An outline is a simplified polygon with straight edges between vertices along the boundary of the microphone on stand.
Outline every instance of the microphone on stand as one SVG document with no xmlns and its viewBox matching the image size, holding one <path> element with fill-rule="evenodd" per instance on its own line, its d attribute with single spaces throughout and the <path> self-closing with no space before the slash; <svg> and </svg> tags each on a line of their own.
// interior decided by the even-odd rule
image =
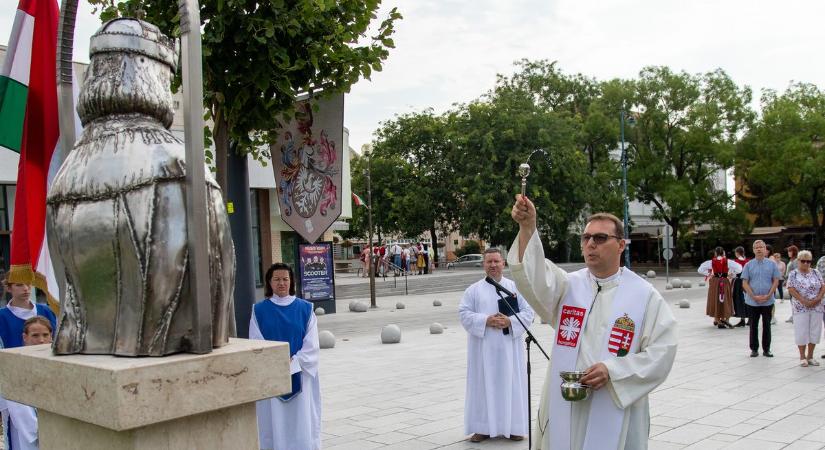
<svg viewBox="0 0 825 450">
<path fill-rule="evenodd" d="M 499 312 L 502 312 L 502 303 L 505 304 L 507 309 L 510 314 L 505 313 L 505 315 L 517 315 L 517 302 L 515 309 L 509 301 L 517 299 L 516 295 L 504 287 L 499 283 L 489 276 L 486 276 L 485 281 L 495 287 L 500 296 L 502 293 L 506 296 L 499 300 Z M 509 327 L 501 329 L 504 335 L 509 335 Z"/>
</svg>

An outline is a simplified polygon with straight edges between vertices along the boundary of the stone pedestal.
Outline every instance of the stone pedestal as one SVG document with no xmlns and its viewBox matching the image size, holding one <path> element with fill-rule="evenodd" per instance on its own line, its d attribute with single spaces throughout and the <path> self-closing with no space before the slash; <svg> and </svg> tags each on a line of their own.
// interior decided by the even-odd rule
<svg viewBox="0 0 825 450">
<path fill-rule="evenodd" d="M 83 355 L 53 356 L 48 345 L 15 348 L 0 351 L 0 389 L 5 398 L 38 407 L 40 446 L 41 450 L 60 449 L 73 450 L 116 449 L 259 449 L 254 401 L 290 392 L 289 344 L 266 341 L 231 339 L 229 344 L 206 355 L 179 354 L 160 358 L 128 358 L 103 355 Z"/>
</svg>

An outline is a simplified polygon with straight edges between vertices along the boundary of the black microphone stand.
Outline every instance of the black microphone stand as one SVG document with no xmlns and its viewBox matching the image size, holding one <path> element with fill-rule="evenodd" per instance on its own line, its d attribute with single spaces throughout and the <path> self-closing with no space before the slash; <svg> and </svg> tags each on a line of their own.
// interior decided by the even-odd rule
<svg viewBox="0 0 825 450">
<path fill-rule="evenodd" d="M 496 292 L 507 306 L 510 311 L 516 318 L 525 331 L 527 336 L 525 339 L 527 354 L 527 362 L 526 369 L 528 385 L 527 407 L 528 415 L 528 449 L 532 449 L 532 423 L 531 416 L 531 370 L 530 347 L 531 342 L 534 342 L 548 361 L 549 361 L 549 356 L 541 346 L 529 329 L 523 322 L 507 300 L 511 295 L 504 296 L 502 290 L 495 286 Z"/>
</svg>

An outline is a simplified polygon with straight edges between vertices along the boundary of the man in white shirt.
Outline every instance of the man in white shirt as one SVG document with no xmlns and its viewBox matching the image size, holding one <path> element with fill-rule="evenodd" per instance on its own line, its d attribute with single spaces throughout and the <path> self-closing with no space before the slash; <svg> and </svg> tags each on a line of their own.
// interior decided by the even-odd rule
<svg viewBox="0 0 825 450">
<path fill-rule="evenodd" d="M 528 433 L 527 392 L 527 378 L 525 370 L 523 336 L 525 332 L 518 319 L 501 313 L 498 294 L 494 286 L 483 279 L 470 286 L 463 295 L 459 308 L 460 322 L 468 333 L 467 374 L 465 409 L 465 434 L 472 434 L 470 442 L 480 442 L 492 436 L 502 436 L 519 442 Z M 517 295 L 518 316 L 525 325 L 531 324 L 535 313 L 522 296 L 518 294 L 512 280 L 503 278 L 504 260 L 499 249 L 489 249 L 484 252 L 483 266 L 487 276 Z"/>
<path fill-rule="evenodd" d="M 677 344 L 675 319 L 670 308 L 652 286 L 631 271 L 619 267 L 625 244 L 621 220 L 610 214 L 597 214 L 590 217 L 581 238 L 582 253 L 587 267 L 569 274 L 545 258 L 536 227 L 536 211 L 532 201 L 518 194 L 511 215 L 519 225 L 519 233 L 508 255 L 508 262 L 519 290 L 542 318 L 556 329 L 552 353 L 538 414 L 536 448 L 546 450 L 600 450 L 604 449 L 641 450 L 648 448 L 649 414 L 648 394 L 666 379 L 675 358 Z M 580 382 L 590 387 L 591 393 L 586 400 L 566 401 L 560 396 L 560 371 L 584 371 Z"/>
</svg>

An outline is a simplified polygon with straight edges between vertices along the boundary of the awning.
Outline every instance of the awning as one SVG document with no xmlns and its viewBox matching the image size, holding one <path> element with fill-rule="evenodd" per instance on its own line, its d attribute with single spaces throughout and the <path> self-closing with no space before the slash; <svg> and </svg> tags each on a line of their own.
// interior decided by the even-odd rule
<svg viewBox="0 0 825 450">
<path fill-rule="evenodd" d="M 752 229 L 751 235 L 766 235 L 779 234 L 787 228 L 783 226 L 776 226 L 774 227 L 756 227 Z"/>
</svg>

